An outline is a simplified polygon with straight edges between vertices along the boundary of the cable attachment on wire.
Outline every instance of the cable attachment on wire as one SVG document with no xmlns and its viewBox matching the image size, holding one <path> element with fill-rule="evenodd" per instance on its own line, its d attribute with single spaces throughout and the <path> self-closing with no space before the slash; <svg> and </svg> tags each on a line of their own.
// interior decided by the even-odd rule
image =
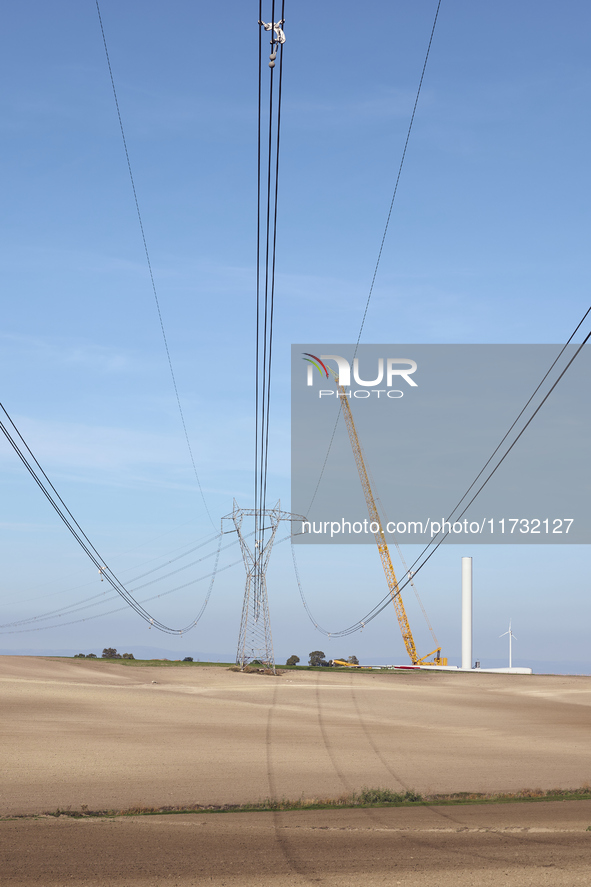
<svg viewBox="0 0 591 887">
<path fill-rule="evenodd" d="M 272 357 L 277 235 L 278 197 L 283 58 L 285 37 L 283 31 L 285 0 L 281 2 L 280 20 L 276 20 L 275 0 L 270 5 L 270 14 L 264 13 L 269 22 L 263 22 L 262 0 L 259 1 L 258 55 L 259 59 L 258 84 L 258 147 L 257 170 L 256 321 L 255 378 L 255 481 L 254 485 L 255 513 L 255 538 L 259 540 L 262 549 L 265 545 L 265 523 L 270 425 L 270 402 L 272 375 Z M 268 102 L 263 113 L 263 86 L 264 60 L 262 39 L 264 30 L 270 33 L 271 41 L 271 65 L 268 79 Z M 278 71 L 275 75 L 275 56 L 278 60 Z"/>
<path fill-rule="evenodd" d="M 281 27 L 284 23 L 284 18 L 282 20 L 276 23 L 272 22 L 268 23 L 259 20 L 259 24 L 263 26 L 266 31 L 272 31 L 274 35 L 270 41 L 272 49 L 270 56 L 269 67 L 274 68 L 277 54 L 276 47 L 285 43 L 285 36 Z"/>
</svg>

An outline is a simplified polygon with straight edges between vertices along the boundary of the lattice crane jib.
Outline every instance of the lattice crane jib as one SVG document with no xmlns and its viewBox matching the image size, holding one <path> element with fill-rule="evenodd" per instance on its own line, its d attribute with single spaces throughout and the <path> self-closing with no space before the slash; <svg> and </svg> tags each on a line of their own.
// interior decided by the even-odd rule
<svg viewBox="0 0 591 887">
<path fill-rule="evenodd" d="M 401 632 L 407 653 L 413 664 L 446 664 L 448 660 L 442 659 L 440 648 L 419 659 L 411 629 L 401 596 L 399 586 L 391 559 L 380 517 L 371 487 L 363 455 L 362 449 L 355 426 L 348 398 L 344 387 L 337 382 L 337 389 L 355 461 L 357 467 L 371 522 L 375 523 L 379 529 L 374 535 Z M 430 663 L 425 662 L 428 656 L 435 654 L 434 662 Z"/>
</svg>

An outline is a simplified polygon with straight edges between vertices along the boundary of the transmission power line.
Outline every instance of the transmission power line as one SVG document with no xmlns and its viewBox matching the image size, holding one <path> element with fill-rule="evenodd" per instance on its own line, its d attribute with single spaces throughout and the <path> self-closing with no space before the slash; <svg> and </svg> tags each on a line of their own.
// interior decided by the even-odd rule
<svg viewBox="0 0 591 887">
<path fill-rule="evenodd" d="M 438 2 L 427 49 L 416 94 L 415 100 L 395 183 L 394 189 L 374 270 L 355 349 L 355 354 L 359 345 L 373 291 L 378 270 L 380 263 L 394 205 L 410 138 L 429 57 L 442 0 L 438 0 Z"/>
<path fill-rule="evenodd" d="M 237 540 L 220 548 L 218 543 L 218 548 L 199 558 L 163 575 L 130 589 L 134 594 L 158 582 L 163 581 L 204 561 L 214 556 L 219 557 L 219 553 L 238 544 Z M 41 619 L 50 618 L 65 613 L 73 608 L 81 607 L 91 601 L 99 599 L 110 593 L 107 591 L 84 598 L 66 606 L 59 607 L 51 611 L 10 623 L 0 625 L 0 629 L 19 624 L 31 623 Z M 168 562 L 127 581 L 126 585 L 129 586 L 143 578 L 165 568 L 169 564 L 189 555 L 189 551 Z M 223 534 L 219 534 L 213 541 L 220 541 Z M 184 586 L 180 586 L 166 592 L 167 594 Z M 205 542 L 196 548 L 201 548 L 210 543 Z"/>
<path fill-rule="evenodd" d="M 404 145 L 399 165 L 392 196 L 381 240 L 370 286 L 354 351 L 353 358 L 357 354 L 375 284 L 376 279 L 381 260 L 396 197 L 405 160 L 423 83 L 442 0 L 438 0 L 437 6 L 422 69 Z M 335 422 L 322 467 L 308 510 L 310 509 L 315 499 L 326 468 L 327 462 L 331 451 L 341 414 L 338 410 Z"/>
<path fill-rule="evenodd" d="M 488 483 L 514 447 L 578 356 L 591 337 L 591 330 L 577 347 L 574 353 L 528 419 L 508 446 L 460 513 L 455 513 L 466 499 L 513 430 L 558 362 L 591 311 L 590 305 L 555 359 L 502 439 L 470 486 L 447 517 L 444 524 L 460 520 Z M 317 629 L 326 636 L 341 637 L 351 634 L 363 628 L 391 604 L 391 593 L 386 594 L 364 617 L 345 629 L 336 631 L 329 631 L 318 624 L 311 612 L 303 592 L 295 557 L 294 546 L 292 546 L 295 574 L 301 598 L 310 619 Z M 410 573 L 414 577 L 427 563 L 451 532 L 435 535 L 418 555 L 408 571 L 406 580 L 399 584 L 398 594 L 410 584 Z"/>
<path fill-rule="evenodd" d="M 380 263 L 409 142 L 441 5 L 441 0 L 438 2 L 423 66 L 390 205 L 355 347 L 353 354 L 357 353 L 365 323 Z M 475 479 L 451 512 L 448 521 L 469 494 L 485 471 L 540 389 L 591 310 L 589 308 L 512 424 Z M 304 595 L 297 565 L 293 544 L 292 551 L 295 575 L 303 605 L 310 619 L 317 629 L 327 636 L 339 637 L 358 631 L 387 607 L 391 601 L 390 592 L 363 618 L 348 628 L 341 631 L 329 632 L 318 624 L 311 612 Z M 507 449 L 456 520 L 460 519 L 483 489 L 515 445 L 590 337 L 590 332 L 582 344 L 552 386 L 513 442 Z M 399 585 L 398 594 L 411 582 L 411 576 L 419 572 L 447 537 L 447 532 L 437 542 L 437 537 L 428 543 L 407 572 L 407 579 Z M 315 499 L 326 468 L 340 418 L 340 408 L 337 415 L 321 470 L 309 507 L 310 510 Z M 430 548 L 432 548 L 428 556 L 421 560 Z"/>
<path fill-rule="evenodd" d="M 153 600 L 161 598 L 194 584 L 207 578 L 211 578 L 210 586 L 200 610 L 188 629 L 179 631 L 179 635 L 185 634 L 198 623 L 204 612 L 210 599 L 215 579 L 218 573 L 224 571 L 241 562 L 237 561 L 218 570 L 217 562 L 216 558 L 216 566 L 212 572 L 181 586 L 153 596 L 144 600 L 144 603 Z M 48 626 L 39 626 L 29 627 L 25 629 L 13 628 L 6 631 L 1 631 L 0 634 L 26 633 L 36 631 L 47 630 L 68 625 L 76 624 L 120 612 L 124 612 L 128 608 L 124 606 L 116 609 L 101 613 L 66 622 L 60 621 Z M 87 607 L 80 607 L 79 610 L 88 609 L 91 605 Z M 158 624 L 153 627 L 159 628 Z M 219 557 L 219 549 L 217 554 Z"/>
<path fill-rule="evenodd" d="M 69 616 L 82 611 L 115 599 L 114 595 L 106 596 L 109 592 L 104 592 L 52 613 L 0 625 L 0 634 L 25 633 L 52 629 L 88 621 L 121 612 L 127 610 L 125 606 L 73 620 L 65 621 L 61 618 L 62 615 Z M 243 562 L 241 558 L 222 567 L 218 565 L 220 552 L 239 543 L 236 541 L 230 545 L 219 548 L 208 556 L 216 555 L 214 570 L 189 582 L 144 599 L 140 603 L 146 603 L 164 597 L 209 578 L 211 582 L 203 603 L 192 624 L 196 624 L 202 616 L 210 599 L 215 579 L 218 574 L 234 567 Z M 38 625 L 39 622 L 46 621 L 51 618 L 59 620 L 49 625 Z M 278 541 L 277 545 L 291 540 L 291 533 Z M 97 598 L 105 598 L 94 603 L 87 603 Z M 27 623 L 27 628 L 19 627 Z M 217 538 L 221 540 L 223 533 Z"/>
<path fill-rule="evenodd" d="M 255 356 L 255 443 L 254 466 L 255 526 L 255 531 L 264 524 L 263 514 L 266 506 L 268 465 L 274 309 L 279 175 L 284 35 L 281 27 L 285 20 L 285 1 L 281 1 L 281 20 L 276 22 L 276 0 L 271 3 L 271 28 L 263 22 L 262 0 L 259 0 L 258 142 L 257 157 L 257 228 L 256 251 L 256 333 Z M 263 27 L 271 33 L 271 53 L 268 65 L 270 69 L 268 101 L 268 121 L 263 117 L 263 69 L 268 66 L 263 59 L 262 46 Z M 279 72 L 275 105 L 275 70 L 277 54 L 279 57 Z M 263 143 L 267 147 L 264 154 Z"/>
<path fill-rule="evenodd" d="M 259 118 L 257 252 L 256 357 L 255 502 L 257 515 L 265 514 L 267 486 L 269 431 L 277 229 L 279 160 L 284 35 L 281 29 L 284 19 L 284 1 L 279 23 L 275 23 L 275 0 L 272 1 L 271 25 L 259 24 Z M 60 518 L 101 574 L 133 610 L 152 626 L 170 634 L 182 634 L 194 626 L 199 617 L 183 629 L 174 629 L 151 616 L 135 598 L 109 567 L 81 528 L 34 456 L 6 410 L 1 407 L 16 435 L 1 421 L 0 426 L 7 439 Z M 197 472 L 180 399 L 164 325 L 142 218 L 99 5 L 96 0 L 96 6 L 138 220 L 156 306 L 179 412 L 195 475 L 207 513 L 213 525 Z M 261 225 L 262 113 L 262 52 L 261 29 L 262 25 L 273 34 L 270 64 L 269 112 L 266 167 L 265 225 Z M 104 598 L 102 594 L 83 602 L 34 618 L 38 621 L 96 606 L 95 597 Z M 274 69 L 279 49 L 279 76 L 276 105 L 274 107 Z M 167 574 L 171 576 L 199 562 L 195 561 Z M 161 576 L 133 590 L 158 582 L 167 576 Z M 265 536 L 264 520 L 255 529 Z M 186 584 L 154 597 L 160 597 L 193 583 Z M 221 544 L 221 534 L 215 569 L 211 576 L 215 577 Z M 18 439 L 23 443 L 25 450 L 20 447 Z M 158 567 L 144 575 L 162 569 Z M 263 5 L 259 2 L 259 16 Z"/>
<path fill-rule="evenodd" d="M 437 5 L 414 102 L 392 195 L 375 265 L 354 350 L 354 356 L 357 354 L 376 280 L 381 260 L 400 181 L 418 105 L 438 19 L 441 4 L 441 0 L 438 1 Z M 321 484 L 339 423 L 341 412 L 339 408 L 334 424 L 326 453 L 308 510 L 312 507 Z M 292 552 L 295 574 L 301 598 L 307 613 L 314 625 L 324 633 L 328 635 L 333 634 L 326 631 L 319 626 L 312 615 L 304 596 L 295 557 L 295 551 L 292 544 Z"/>
<path fill-rule="evenodd" d="M 124 129 L 105 34 L 98 0 L 95 0 L 109 73 L 127 164 L 140 230 L 160 326 L 169 368 L 184 435 L 197 484 L 206 512 L 211 523 L 215 527 L 205 497 L 197 470 L 179 394 L 176 378 L 171 357 L 156 286 L 141 213 Z"/>
<path fill-rule="evenodd" d="M 247 577 L 236 661 L 242 670 L 248 662 L 257 659 L 275 671 L 275 667 L 265 575 L 279 522 L 292 517 L 281 510 L 279 501 L 272 509 L 266 509 L 268 468 L 276 256 L 283 63 L 285 4 L 281 2 L 281 18 L 277 22 L 275 0 L 270 3 L 271 22 L 263 22 L 263 2 L 259 0 L 257 186 L 255 386 L 254 495 L 254 509 L 240 508 L 234 499 L 233 512 L 225 517 L 232 520 L 241 545 Z M 263 63 L 262 45 L 263 28 L 270 36 L 268 112 L 268 124 L 263 114 L 263 69 L 267 70 L 267 62 Z M 253 549 L 246 543 L 242 528 L 245 517 L 254 519 L 255 537 Z M 278 54 L 279 66 L 277 93 L 275 98 L 275 67 Z"/>
<path fill-rule="evenodd" d="M 197 624 L 195 620 L 179 630 L 168 626 L 153 617 L 134 597 L 108 566 L 72 514 L 41 466 L 3 405 L 0 402 L 0 409 L 8 420 L 9 426 L 0 418 L 0 429 L 31 476 L 72 535 L 100 573 L 131 608 L 144 620 L 165 633 L 179 635 L 187 632 Z M 221 533 L 219 537 L 221 545 Z"/>
<path fill-rule="evenodd" d="M 186 548 L 187 543 L 164 553 L 158 557 L 154 557 L 144 561 L 132 568 L 124 568 L 124 572 L 135 569 L 158 560 L 160 563 L 158 567 L 153 568 L 154 572 L 188 555 L 203 546 L 217 540 L 219 533 L 212 537 L 210 533 L 205 541 L 193 546 L 181 554 L 162 563 L 162 558 L 180 550 Z M 41 598 L 45 599 L 62 595 L 96 584 L 92 580 L 79 585 L 66 588 L 61 588 L 57 591 L 44 593 L 30 598 L 19 599 L 19 603 L 24 604 Z M 54 578 L 39 584 L 32 586 L 30 590 L 54 584 L 57 580 Z M 144 546 L 140 545 L 127 550 L 121 554 L 126 554 Z M 169 533 L 159 535 L 156 539 L 160 539 Z M 59 582 L 63 581 L 62 576 L 59 576 Z M 76 573 L 67 575 L 75 575 L 81 571 L 76 571 Z M 82 570 L 86 575 L 86 567 Z M 127 584 L 131 581 L 137 581 L 128 579 Z"/>
</svg>

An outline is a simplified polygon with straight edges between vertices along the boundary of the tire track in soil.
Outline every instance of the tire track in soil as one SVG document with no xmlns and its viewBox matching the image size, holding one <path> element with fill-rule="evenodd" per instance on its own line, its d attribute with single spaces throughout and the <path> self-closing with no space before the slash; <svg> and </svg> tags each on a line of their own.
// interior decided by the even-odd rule
<svg viewBox="0 0 591 887">
<path fill-rule="evenodd" d="M 387 760 L 378 747 L 364 718 L 356 695 L 353 674 L 349 675 L 350 681 L 351 696 L 358 720 L 361 726 L 367 741 L 384 768 L 399 784 L 404 791 L 412 791 L 411 786 L 406 783 L 399 774 L 395 772 Z M 441 810 L 441 808 L 430 805 L 426 802 L 422 802 L 422 805 L 431 812 L 461 827 L 461 823 L 451 814 Z"/>
<path fill-rule="evenodd" d="M 311 870 L 309 861 L 301 859 L 301 855 L 292 845 L 288 837 L 289 831 L 288 813 L 280 811 L 272 811 L 274 836 L 279 851 L 284 860 L 290 874 L 297 876 L 303 884 L 317 884 L 321 879 L 315 869 Z M 420 847 L 442 854 L 442 864 L 447 857 L 452 864 L 464 859 L 464 850 L 441 846 L 436 837 L 430 838 L 414 831 L 400 834 L 401 840 L 413 842 L 414 848 Z M 328 757 L 343 786 L 350 792 L 354 790 L 339 764 L 323 719 L 320 692 L 320 675 L 315 686 L 319 728 Z M 382 764 L 404 790 L 411 790 L 393 769 L 377 746 L 365 721 L 355 693 L 352 674 L 349 683 L 353 703 L 360 726 L 369 745 Z M 271 798 L 277 798 L 275 776 L 272 759 L 272 723 L 277 701 L 279 687 L 276 683 L 268 711 L 266 731 L 267 778 Z M 360 812 L 367 818 L 369 827 L 390 828 L 387 808 L 361 808 Z M 426 809 L 456 826 L 458 831 L 465 831 L 465 824 L 442 809 L 423 803 Z M 498 854 L 491 848 L 491 852 L 472 851 L 473 858 L 489 862 L 498 860 Z M 508 837 L 517 840 L 517 836 L 498 834 L 500 844 L 503 840 L 511 846 L 514 842 L 506 842 Z M 505 860 L 506 864 L 510 864 L 515 860 L 512 852 Z"/>
<path fill-rule="evenodd" d="M 354 791 L 354 788 L 347 778 L 345 774 L 338 764 L 334 749 L 334 746 L 326 729 L 324 722 L 320 697 L 320 676 L 318 673 L 316 684 L 316 692 L 317 714 L 319 726 L 324 746 L 334 769 L 344 788 L 349 793 Z"/>
<path fill-rule="evenodd" d="M 399 784 L 402 789 L 406 791 L 410 788 L 391 767 L 386 760 L 378 748 L 364 719 L 356 697 L 354 683 L 354 679 L 352 672 L 349 676 L 349 686 L 354 707 L 358 722 L 362 729 L 366 740 L 374 753 L 382 765 L 386 770 Z M 379 812 L 379 808 L 365 808 L 365 812 L 372 823 L 383 826 L 383 818 Z"/>
<path fill-rule="evenodd" d="M 285 814 L 280 811 L 272 810 L 274 835 L 279 850 L 284 859 L 290 874 L 299 876 L 305 884 L 317 883 L 318 878 L 310 878 L 307 873 L 306 867 L 297 857 L 292 850 L 286 835 L 284 823 Z M 266 762 L 267 778 L 269 789 L 269 797 L 278 801 L 276 782 L 272 758 L 273 745 L 272 732 L 272 723 L 278 695 L 279 685 L 276 681 L 268 711 L 265 737 L 266 751 Z"/>
<path fill-rule="evenodd" d="M 410 786 L 406 784 L 399 774 L 394 771 L 376 744 L 370 731 L 363 717 L 357 698 L 355 690 L 353 674 L 349 674 L 349 682 L 353 704 L 359 723 L 361 726 L 367 741 L 384 768 L 399 784 L 404 791 L 410 791 Z"/>
<path fill-rule="evenodd" d="M 316 872 L 310 872 L 309 864 L 302 860 L 300 854 L 291 847 L 286 831 L 288 825 L 285 814 L 280 811 L 273 811 L 273 822 L 276 842 L 291 872 L 296 873 L 306 884 L 315 884 L 322 879 L 318 877 Z M 318 722 L 323 744 L 333 768 L 346 791 L 352 792 L 353 788 L 337 761 L 334 748 L 324 722 L 320 697 L 320 676 L 318 674 L 315 691 Z M 278 687 L 276 684 L 267 718 L 266 738 L 267 760 L 267 777 L 271 796 L 275 798 L 276 784 L 272 761 L 272 726 L 273 712 L 276 704 Z M 365 812 L 371 822 L 373 812 L 366 808 Z"/>
<path fill-rule="evenodd" d="M 316 687 L 316 698 L 319 724 L 324 744 L 333 766 L 343 785 L 348 793 L 355 793 L 355 788 L 347 778 L 339 766 L 336 757 L 333 745 L 326 730 L 323 719 L 320 695 L 320 676 L 318 675 Z M 360 808 L 364 816 L 373 824 L 381 824 L 381 820 L 373 808 Z M 351 687 L 352 674 L 349 678 Z"/>
<path fill-rule="evenodd" d="M 363 717 L 355 691 L 354 678 L 351 673 L 349 682 L 353 703 L 358 719 L 368 743 L 382 764 L 405 791 L 412 791 L 411 787 L 395 772 L 377 746 Z M 430 812 L 455 825 L 457 829 L 463 831 L 466 827 L 462 821 L 446 810 L 422 800 L 421 805 Z M 383 827 L 387 827 L 385 808 L 366 808 L 366 812 L 370 815 L 370 819 Z M 422 846 L 433 850 L 437 846 L 435 840 L 414 833 L 413 840 Z M 473 856 L 488 861 L 497 857 L 493 854 L 479 853 L 475 852 Z M 447 852 L 454 860 L 458 857 L 463 857 L 463 852 L 448 848 Z M 502 836 L 506 841 L 512 839 L 517 841 L 517 836 L 504 833 Z M 513 858 L 505 860 L 509 863 Z M 535 842 L 541 842 L 534 838 Z"/>
<path fill-rule="evenodd" d="M 294 850 L 290 844 L 287 830 L 289 826 L 286 815 L 280 811 L 273 811 L 273 820 L 275 839 L 289 869 L 300 877 L 305 884 L 316 884 L 323 880 L 313 868 L 310 872 L 310 863 L 301 860 L 301 854 Z M 322 711 L 320 696 L 320 676 L 318 674 L 315 691 L 318 722 L 321 735 L 324 746 L 333 768 L 345 789 L 349 792 L 353 791 L 352 786 L 337 761 L 333 745 L 325 726 Z M 266 736 L 267 758 L 267 776 L 272 798 L 275 794 L 276 786 L 272 762 L 272 722 L 273 712 L 276 702 L 278 688 L 276 684 L 268 714 Z M 363 812 L 371 822 L 375 821 L 372 810 L 366 808 Z"/>
</svg>

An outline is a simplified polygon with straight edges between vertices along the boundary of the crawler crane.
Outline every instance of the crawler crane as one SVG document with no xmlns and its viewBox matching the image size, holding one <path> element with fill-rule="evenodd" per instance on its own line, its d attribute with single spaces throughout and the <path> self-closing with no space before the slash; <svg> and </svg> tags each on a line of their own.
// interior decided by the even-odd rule
<svg viewBox="0 0 591 887">
<path fill-rule="evenodd" d="M 422 657 L 418 657 L 414 640 L 399 588 L 379 514 L 371 487 L 359 439 L 356 430 L 349 402 L 344 387 L 340 385 L 336 373 L 329 368 L 335 380 L 344 418 L 371 521 L 379 527 L 379 531 L 374 534 L 380 557 L 406 649 L 413 665 L 447 665 L 447 659 L 441 656 L 441 646 Z M 432 660 L 426 661 L 429 656 L 434 656 Z M 438 642 L 431 628 L 436 643 Z"/>
</svg>

